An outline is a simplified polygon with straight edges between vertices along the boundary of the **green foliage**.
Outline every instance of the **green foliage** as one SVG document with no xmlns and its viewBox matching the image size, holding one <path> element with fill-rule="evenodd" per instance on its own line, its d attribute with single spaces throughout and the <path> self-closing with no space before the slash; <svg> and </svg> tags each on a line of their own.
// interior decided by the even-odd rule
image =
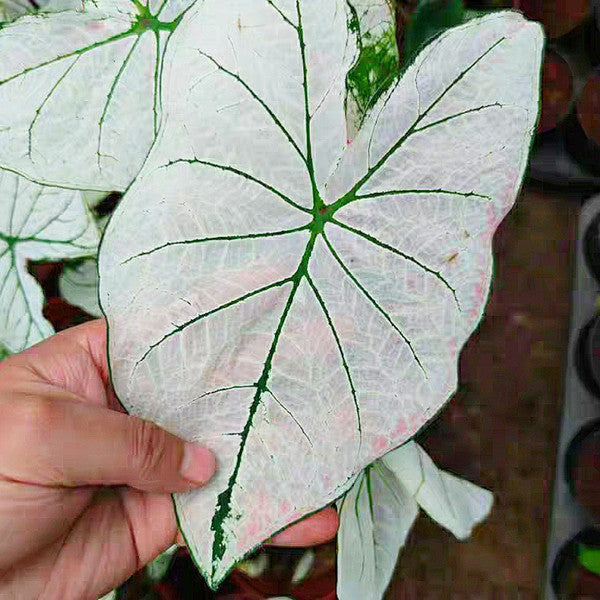
<svg viewBox="0 0 600 600">
<path fill-rule="evenodd" d="M 420 0 L 416 11 L 411 20 L 407 29 L 405 40 L 405 60 L 409 60 L 424 45 L 433 37 L 447 29 L 462 24 L 466 19 L 465 11 L 462 0 Z"/>
<path fill-rule="evenodd" d="M 584 567 L 587 570 L 597 575 L 600 575 L 600 549 L 588 546 L 584 544 L 578 544 L 578 558 L 580 565 Z"/>
<path fill-rule="evenodd" d="M 145 569 L 147 577 L 154 583 L 162 580 L 166 575 L 177 550 L 177 545 L 173 545 L 157 556 L 153 561 L 146 565 Z"/>
<path fill-rule="evenodd" d="M 11 353 L 10 353 L 6 347 L 1 344 L 0 345 L 0 361 L 1 361 L 9 357 Z"/>
<path fill-rule="evenodd" d="M 364 33 L 359 39 L 360 47 L 359 58 L 348 73 L 347 78 L 348 89 L 358 109 L 359 114 L 364 115 L 377 101 L 384 91 L 388 89 L 398 74 L 399 64 L 395 36 L 395 28 L 392 23 L 381 36 L 376 36 L 369 32 Z"/>
</svg>

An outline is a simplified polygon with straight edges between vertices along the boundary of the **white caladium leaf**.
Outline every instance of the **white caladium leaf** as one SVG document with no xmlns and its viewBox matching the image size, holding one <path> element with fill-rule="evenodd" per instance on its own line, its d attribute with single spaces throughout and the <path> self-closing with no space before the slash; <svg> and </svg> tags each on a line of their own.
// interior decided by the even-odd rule
<svg viewBox="0 0 600 600">
<path fill-rule="evenodd" d="M 117 591 L 115 590 L 113 590 L 107 594 L 100 599 L 98 600 L 116 600 L 117 598 Z"/>
<path fill-rule="evenodd" d="M 127 409 L 182 436 L 209 445 L 217 454 L 220 470 L 206 488 L 174 497 L 180 526 L 192 554 L 211 586 L 217 586 L 233 564 L 278 530 L 340 497 L 363 467 L 404 442 L 444 405 L 456 387 L 458 354 L 483 314 L 492 274 L 491 236 L 516 199 L 538 113 L 539 77 L 543 38 L 540 26 L 526 21 L 519 13 L 498 12 L 448 31 L 426 48 L 365 119 L 358 135 L 348 146 L 344 107 L 346 74 L 357 55 L 357 39 L 350 27 L 346 0 L 230 0 L 206 0 L 188 11 L 176 30 L 165 58 L 164 117 L 159 136 L 142 170 L 116 210 L 106 230 L 99 260 L 101 305 L 108 318 L 111 369 L 116 392 Z"/>
<path fill-rule="evenodd" d="M 417 443 L 409 442 L 396 450 L 387 454 L 381 460 L 396 476 L 399 481 L 414 497 L 423 510 L 433 519 L 460 539 L 465 539 L 470 536 L 474 526 L 485 519 L 492 507 L 493 497 L 492 493 L 452 474 L 439 470 L 424 450 Z"/>
<path fill-rule="evenodd" d="M 236 569 L 244 573 L 248 576 L 252 578 L 260 577 L 267 569 L 269 565 L 269 556 L 265 553 L 261 553 L 257 555 L 240 562 L 236 565 Z"/>
<path fill-rule="evenodd" d="M 460 539 L 468 538 L 474 526 L 482 521 L 489 513 L 493 500 L 492 493 L 469 482 L 437 469 L 432 460 L 420 446 L 411 441 L 376 461 L 364 470 L 353 486 L 338 503 L 340 522 L 338 537 L 337 592 L 339 600 L 361 600 L 365 598 L 376 600 L 382 597 L 394 571 L 399 551 L 404 545 L 409 532 L 417 516 L 420 505 L 430 516 Z"/>
<path fill-rule="evenodd" d="M 102 313 L 98 300 L 98 289 L 97 266 L 96 260 L 92 259 L 87 259 L 72 265 L 65 265 L 59 279 L 59 288 L 61 296 L 70 304 L 81 308 L 92 316 L 101 317 Z"/>
<path fill-rule="evenodd" d="M 0 28 L 0 167 L 17 172 L 37 182 L 82 189 L 123 190 L 138 172 L 157 131 L 160 115 L 160 81 L 164 52 L 181 15 L 193 0 L 165 0 L 144 4 L 143 0 L 89 0 L 80 5 L 83 9 L 22 17 Z"/>
<path fill-rule="evenodd" d="M 56 261 L 86 256 L 94 253 L 99 241 L 98 231 L 84 203 L 80 192 L 42 186 L 30 182 L 16 175 L 0 171 L 0 344 L 10 353 L 18 352 L 54 333 L 52 326 L 42 315 L 43 295 L 41 288 L 27 270 L 27 261 Z"/>
<path fill-rule="evenodd" d="M 61 296 L 69 303 L 82 309 L 92 316 L 101 317 L 102 313 L 98 298 L 98 274 L 97 261 L 95 257 L 78 261 L 74 264 L 66 264 L 59 277 L 58 283 Z M 85 201 L 90 208 L 96 206 L 107 194 L 84 192 L 83 196 Z M 102 233 L 108 221 L 108 215 L 95 219 L 99 232 Z"/>
<path fill-rule="evenodd" d="M 382 597 L 393 573 L 398 555 L 418 514 L 417 502 L 411 493 L 400 483 L 392 472 L 379 460 L 365 469 L 353 486 L 338 503 L 338 508 L 340 523 L 337 541 L 338 546 L 337 561 L 337 595 L 340 600 L 377 600 Z"/>
<path fill-rule="evenodd" d="M 297 585 L 306 579 L 310 574 L 316 558 L 316 552 L 311 548 L 304 551 L 294 570 L 291 581 L 291 585 Z"/>
<path fill-rule="evenodd" d="M 3 23 L 10 21 L 20 16 L 31 12 L 35 10 L 35 6 L 31 4 L 28 0 L 0 0 L 0 28 Z"/>
</svg>

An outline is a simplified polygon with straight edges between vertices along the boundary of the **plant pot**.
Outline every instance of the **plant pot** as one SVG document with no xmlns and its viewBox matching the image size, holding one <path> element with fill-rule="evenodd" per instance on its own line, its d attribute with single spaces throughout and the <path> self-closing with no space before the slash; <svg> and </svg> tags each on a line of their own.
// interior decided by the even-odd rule
<svg viewBox="0 0 600 600">
<path fill-rule="evenodd" d="M 596 525 L 600 523 L 600 418 L 583 427 L 574 437 L 568 446 L 565 458 L 565 470 L 564 475 L 572 495 Z"/>
<path fill-rule="evenodd" d="M 541 113 L 537 128 L 539 134 L 556 128 L 566 117 L 569 113 L 571 100 L 573 93 L 573 75 L 567 62 L 557 53 L 551 50 L 546 50 L 542 72 Z"/>
<path fill-rule="evenodd" d="M 590 12 L 590 0 L 514 0 L 513 6 L 529 18 L 540 22 L 543 24 L 546 34 L 550 38 L 557 38 L 566 34 L 574 29 L 583 22 Z"/>
<path fill-rule="evenodd" d="M 592 67 L 597 67 L 600 63 L 600 4 L 595 0 L 591 16 L 586 22 L 584 26 L 583 39 L 585 54 Z"/>
<path fill-rule="evenodd" d="M 588 77 L 580 97 L 576 101 L 574 110 L 565 120 L 564 128 L 566 147 L 569 153 L 586 169 L 591 173 L 600 176 L 600 75 L 597 71 Z"/>
<path fill-rule="evenodd" d="M 552 567 L 551 576 L 551 584 L 557 600 L 600 600 L 600 577 L 587 569 L 582 565 L 579 556 L 580 543 L 586 546 L 600 549 L 600 532 L 591 528 L 583 531 L 567 542 L 559 551 Z"/>
<path fill-rule="evenodd" d="M 592 319 L 580 330 L 575 349 L 575 354 L 574 361 L 577 372 L 582 383 L 589 393 L 600 399 L 600 318 L 596 316 Z"/>
<path fill-rule="evenodd" d="M 600 214 L 598 214 L 588 226 L 584 234 L 583 241 L 583 252 L 586 265 L 591 274 L 593 275 L 597 283 L 600 284 Z"/>
</svg>

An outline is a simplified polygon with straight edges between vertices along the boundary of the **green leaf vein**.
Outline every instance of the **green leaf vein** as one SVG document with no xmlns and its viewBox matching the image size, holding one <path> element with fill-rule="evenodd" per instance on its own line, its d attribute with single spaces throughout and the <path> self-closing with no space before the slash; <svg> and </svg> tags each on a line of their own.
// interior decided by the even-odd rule
<svg viewBox="0 0 600 600">
<path fill-rule="evenodd" d="M 458 309 L 461 310 L 460 305 L 456 291 L 442 275 L 439 271 L 434 270 L 415 258 L 382 241 L 359 229 L 351 226 L 341 221 L 335 219 L 331 219 L 331 223 L 357 235 L 385 250 L 389 251 L 397 255 L 418 266 L 425 271 L 438 279 L 452 294 Z"/>
<path fill-rule="evenodd" d="M 138 35 L 127 53 L 118 70 L 110 86 L 106 99 L 98 124 L 98 133 L 97 148 L 96 152 L 97 156 L 97 162 L 99 170 L 101 170 L 101 148 L 103 127 L 107 112 L 117 86 L 125 69 L 142 37 Z"/>
<path fill-rule="evenodd" d="M 360 409 L 357 397 L 356 390 L 340 339 L 324 300 L 321 295 L 311 276 L 307 272 L 306 278 L 323 312 L 336 343 L 340 356 L 344 370 L 348 380 L 355 409 L 359 434 L 359 452 L 362 442 L 362 427 Z"/>
<path fill-rule="evenodd" d="M 414 349 L 412 343 L 383 308 L 379 304 L 354 275 L 340 257 L 325 234 L 323 234 L 324 241 L 332 255 L 346 274 L 356 286 L 367 298 L 371 303 L 382 315 L 392 327 L 402 338 L 409 348 L 413 357 L 427 378 L 427 373 L 424 368 L 424 367 Z"/>
<path fill-rule="evenodd" d="M 36 110 L 33 118 L 28 129 L 28 157 L 31 158 L 32 152 L 32 135 L 33 129 L 42 110 L 45 105 L 59 86 L 79 60 L 82 55 L 77 55 L 73 61 L 65 70 L 59 79 L 55 83 L 50 90 Z"/>
<path fill-rule="evenodd" d="M 169 162 L 158 168 L 167 168 L 174 165 L 184 163 L 192 165 L 197 164 L 211 167 L 217 169 L 235 174 L 259 185 L 276 195 L 293 207 L 305 213 L 312 214 L 311 210 L 302 206 L 274 187 L 245 171 L 226 165 L 196 158 L 191 159 L 177 159 Z"/>
<path fill-rule="evenodd" d="M 181 245 L 188 245 L 220 241 L 232 241 L 282 236 L 308 230 L 309 224 L 289 229 L 269 232 L 245 234 L 239 235 L 227 235 L 198 238 L 176 241 L 170 241 L 160 245 L 150 250 L 144 251 L 134 255 L 122 261 L 120 264 L 125 264 L 137 258 L 150 255 L 166 248 Z"/>
<path fill-rule="evenodd" d="M 237 74 L 228 69 L 219 63 L 215 58 L 199 49 L 198 48 L 198 53 L 206 58 L 210 61 L 221 71 L 234 79 L 242 85 L 248 92 L 264 109 L 271 119 L 284 135 L 306 165 L 307 163 L 307 158 L 302 151 L 290 133 L 285 127 L 279 118 L 263 99 L 257 94 L 251 86 L 247 83 Z"/>
</svg>

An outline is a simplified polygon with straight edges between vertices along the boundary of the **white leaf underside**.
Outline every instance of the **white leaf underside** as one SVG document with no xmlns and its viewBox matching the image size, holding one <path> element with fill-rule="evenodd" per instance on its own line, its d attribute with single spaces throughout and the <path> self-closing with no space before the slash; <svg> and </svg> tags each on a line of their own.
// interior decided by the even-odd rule
<svg viewBox="0 0 600 600">
<path fill-rule="evenodd" d="M 99 240 L 98 232 L 79 192 L 40 186 L 13 174 L 0 171 L 0 347 L 4 346 L 10 353 L 18 352 L 40 341 L 53 333 L 52 325 L 42 316 L 43 296 L 41 288 L 27 270 L 27 261 L 56 261 L 92 255 L 96 250 Z"/>
<path fill-rule="evenodd" d="M 98 303 L 97 267 L 96 260 L 92 259 L 87 259 L 75 265 L 65 265 L 59 279 L 59 288 L 61 296 L 70 304 L 81 308 L 89 314 L 98 317 L 102 317 L 102 312 Z"/>
<path fill-rule="evenodd" d="M 337 594 L 339 600 L 377 600 L 382 597 L 393 573 L 398 555 L 417 516 L 419 506 L 440 524 L 462 539 L 470 535 L 473 527 L 484 519 L 491 509 L 493 498 L 490 492 L 438 469 L 423 449 L 411 441 L 386 455 L 365 469 L 338 505 L 340 524 L 338 535 Z"/>
<path fill-rule="evenodd" d="M 452 474 L 438 469 L 432 460 L 419 445 L 411 441 L 386 455 L 380 460 L 396 477 L 416 500 L 421 508 L 433 519 L 452 533 L 457 538 L 463 540 L 469 537 L 474 526 L 483 520 L 491 509 L 493 498 L 490 492 Z"/>
<path fill-rule="evenodd" d="M 0 157 L 0 167 L 45 184 L 85 189 L 124 190 L 138 172 L 155 136 L 160 119 L 159 84 L 164 51 L 172 34 L 170 24 L 189 7 L 193 0 L 165 0 L 151 4 L 148 18 L 131 0 L 97 0 L 84 2 L 85 10 L 59 11 L 55 13 L 22 17 L 0 29 Z"/>
<path fill-rule="evenodd" d="M 337 559 L 337 595 L 340 600 L 357 600 L 361 599 L 378 600 L 382 597 L 392 575 L 399 553 L 418 514 L 418 505 L 414 498 L 396 479 L 389 469 L 377 461 L 363 472 L 352 487 L 338 504 L 340 523 L 337 541 L 338 546 Z"/>
<path fill-rule="evenodd" d="M 355 57 L 356 40 L 348 29 L 345 1 L 237 0 L 225 3 L 208 0 L 189 10 L 177 29 L 165 58 L 164 122 L 149 158 L 108 225 L 100 255 L 100 301 L 108 319 L 111 370 L 117 394 L 127 409 L 184 437 L 205 443 L 216 451 L 220 469 L 207 488 L 174 497 L 179 520 L 191 552 L 212 587 L 219 584 L 233 564 L 276 531 L 338 498 L 362 468 L 408 439 L 441 408 L 456 387 L 458 352 L 482 316 L 492 273 L 491 241 L 494 231 L 512 205 L 520 185 L 537 116 L 540 56 L 543 43 L 539 26 L 525 21 L 519 13 L 502 12 L 472 21 L 439 37 L 416 58 L 395 88 L 376 105 L 351 145 L 346 144 L 344 76 Z"/>
<path fill-rule="evenodd" d="M 98 297 L 98 283 L 97 262 L 96 258 L 90 258 L 79 262 L 73 265 L 66 264 L 59 277 L 58 283 L 60 294 L 68 303 L 81 308 L 92 316 L 99 317 L 103 316 Z M 86 204 L 91 209 L 106 197 L 106 193 L 83 192 L 82 195 Z M 104 231 L 109 218 L 108 216 L 95 217 L 96 225 L 100 234 Z"/>
</svg>

